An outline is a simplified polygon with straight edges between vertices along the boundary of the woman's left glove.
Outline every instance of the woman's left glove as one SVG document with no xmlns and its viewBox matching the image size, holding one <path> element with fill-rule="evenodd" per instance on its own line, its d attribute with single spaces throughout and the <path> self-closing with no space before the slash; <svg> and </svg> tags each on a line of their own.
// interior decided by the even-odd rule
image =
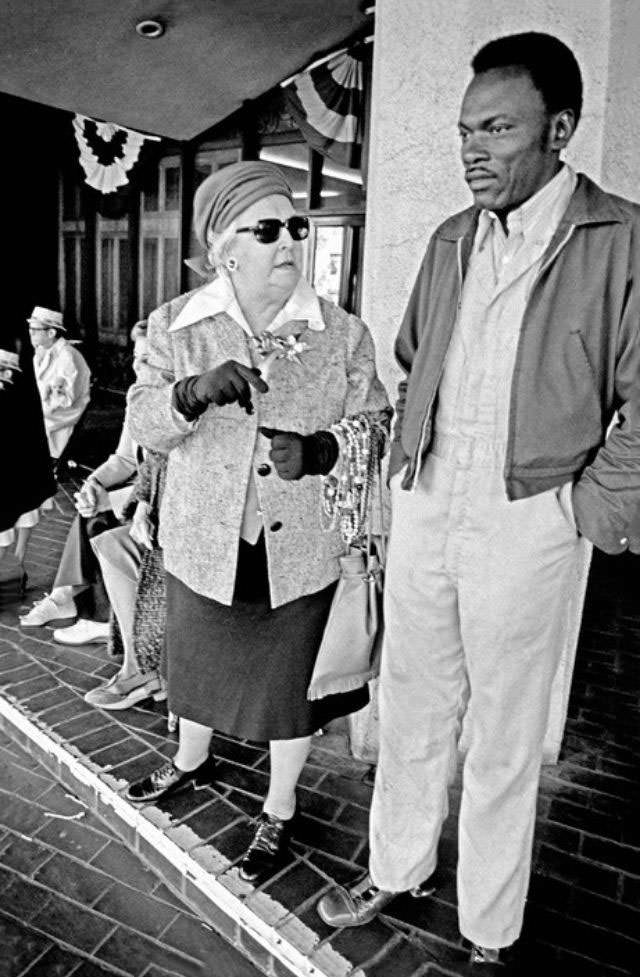
<svg viewBox="0 0 640 977">
<path fill-rule="evenodd" d="M 280 478 L 284 480 L 297 480 L 306 475 L 323 475 L 328 473 L 336 463 L 339 452 L 337 440 L 330 432 L 322 430 L 306 436 L 293 432 L 261 427 L 259 432 L 271 441 L 270 457 Z"/>
</svg>

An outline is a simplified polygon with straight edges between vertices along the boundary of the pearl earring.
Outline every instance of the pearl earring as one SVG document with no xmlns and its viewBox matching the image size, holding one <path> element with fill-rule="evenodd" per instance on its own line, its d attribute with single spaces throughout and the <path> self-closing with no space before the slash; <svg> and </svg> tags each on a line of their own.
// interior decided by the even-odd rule
<svg viewBox="0 0 640 977">
<path fill-rule="evenodd" d="M 238 269 L 238 260 L 232 256 L 227 259 L 226 263 L 226 267 L 229 272 L 232 272 Z"/>
</svg>

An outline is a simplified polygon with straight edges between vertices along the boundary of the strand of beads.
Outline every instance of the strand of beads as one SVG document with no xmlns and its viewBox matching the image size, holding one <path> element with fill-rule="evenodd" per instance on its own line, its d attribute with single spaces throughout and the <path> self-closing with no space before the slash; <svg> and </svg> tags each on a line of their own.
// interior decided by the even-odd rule
<svg viewBox="0 0 640 977">
<path fill-rule="evenodd" d="M 361 543 L 365 534 L 372 483 L 378 460 L 382 451 L 386 432 L 379 424 L 372 423 L 367 414 L 359 414 L 332 425 L 330 430 L 336 438 L 339 448 L 339 456 L 337 472 L 324 477 L 322 481 L 322 510 L 325 530 L 338 528 L 346 545 L 351 546 Z"/>
</svg>

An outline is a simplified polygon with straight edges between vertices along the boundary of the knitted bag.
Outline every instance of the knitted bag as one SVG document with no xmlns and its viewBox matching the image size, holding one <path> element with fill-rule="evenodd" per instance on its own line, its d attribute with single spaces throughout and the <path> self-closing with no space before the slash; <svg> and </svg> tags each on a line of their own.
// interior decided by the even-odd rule
<svg viewBox="0 0 640 977">
<path fill-rule="evenodd" d="M 166 622 L 166 590 L 162 549 L 154 547 L 152 550 L 144 549 L 142 555 L 139 580 L 135 603 L 133 629 L 135 656 L 138 669 L 143 673 L 159 671 L 163 652 Z"/>
</svg>

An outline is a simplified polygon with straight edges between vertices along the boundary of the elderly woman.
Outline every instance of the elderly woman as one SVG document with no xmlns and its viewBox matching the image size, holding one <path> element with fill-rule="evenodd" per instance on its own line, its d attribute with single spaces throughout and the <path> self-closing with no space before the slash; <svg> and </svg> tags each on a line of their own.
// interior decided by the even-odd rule
<svg viewBox="0 0 640 977">
<path fill-rule="evenodd" d="M 295 788 L 309 751 L 311 735 L 332 718 L 361 708 L 368 700 L 365 688 L 309 703 L 306 692 L 332 600 L 344 545 L 337 529 L 323 530 L 320 509 L 320 475 L 330 472 L 339 456 L 338 441 L 327 429 L 346 416 L 364 413 L 388 419 L 388 400 L 376 373 L 372 338 L 363 322 L 320 298 L 301 276 L 302 243 L 308 233 L 308 219 L 295 213 L 288 184 L 276 166 L 263 162 L 242 162 L 217 171 L 198 188 L 194 203 L 194 228 L 215 278 L 201 288 L 165 304 L 149 316 L 149 359 L 130 395 L 130 420 L 134 437 L 147 448 L 170 453 L 159 535 L 167 572 L 167 646 L 169 707 L 180 716 L 179 747 L 174 758 L 128 789 L 131 801 L 151 801 L 187 785 L 198 786 L 215 778 L 214 761 L 208 754 L 212 729 L 254 741 L 270 741 L 270 784 L 254 838 L 241 864 L 242 877 L 255 881 L 274 867 L 287 847 L 296 804 Z"/>
</svg>

